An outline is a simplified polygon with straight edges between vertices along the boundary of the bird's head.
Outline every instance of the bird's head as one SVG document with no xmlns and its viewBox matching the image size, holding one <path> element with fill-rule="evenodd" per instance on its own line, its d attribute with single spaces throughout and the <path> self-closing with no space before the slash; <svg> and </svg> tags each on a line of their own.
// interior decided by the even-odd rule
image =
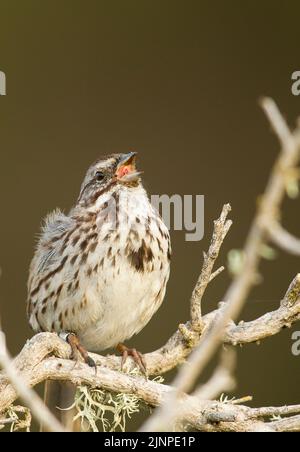
<svg viewBox="0 0 300 452">
<path fill-rule="evenodd" d="M 85 205 L 91 205 L 102 195 L 110 191 L 114 192 L 117 189 L 121 187 L 136 188 L 141 185 L 140 173 L 136 168 L 136 151 L 124 154 L 115 154 L 102 158 L 97 161 L 89 168 L 82 184 L 78 203 Z"/>
</svg>

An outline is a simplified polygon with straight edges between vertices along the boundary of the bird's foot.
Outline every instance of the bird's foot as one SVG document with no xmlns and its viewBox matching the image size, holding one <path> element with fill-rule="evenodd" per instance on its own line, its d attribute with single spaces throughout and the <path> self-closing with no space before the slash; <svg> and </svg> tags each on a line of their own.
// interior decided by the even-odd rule
<svg viewBox="0 0 300 452">
<path fill-rule="evenodd" d="M 125 364 L 128 357 L 129 356 L 131 356 L 141 371 L 146 377 L 147 375 L 147 370 L 145 360 L 142 354 L 134 348 L 129 348 L 123 344 L 119 343 L 116 348 L 118 352 L 122 354 L 121 369 L 123 370 Z"/>
<path fill-rule="evenodd" d="M 78 352 L 86 364 L 90 367 L 97 369 L 97 367 L 95 361 L 91 358 L 86 350 L 81 344 L 76 334 L 72 333 L 68 333 L 65 337 L 66 342 L 70 345 L 72 352 L 71 359 L 77 361 Z"/>
</svg>

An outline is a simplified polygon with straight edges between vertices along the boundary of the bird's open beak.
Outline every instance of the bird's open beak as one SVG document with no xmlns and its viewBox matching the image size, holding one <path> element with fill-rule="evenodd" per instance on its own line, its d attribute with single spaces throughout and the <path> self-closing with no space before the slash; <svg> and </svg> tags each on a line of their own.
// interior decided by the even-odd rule
<svg viewBox="0 0 300 452">
<path fill-rule="evenodd" d="M 118 180 L 126 183 L 135 182 L 139 179 L 139 176 L 143 173 L 136 171 L 136 157 L 137 153 L 136 152 L 132 152 L 123 156 L 119 163 L 117 167 L 116 174 L 116 176 Z"/>
</svg>

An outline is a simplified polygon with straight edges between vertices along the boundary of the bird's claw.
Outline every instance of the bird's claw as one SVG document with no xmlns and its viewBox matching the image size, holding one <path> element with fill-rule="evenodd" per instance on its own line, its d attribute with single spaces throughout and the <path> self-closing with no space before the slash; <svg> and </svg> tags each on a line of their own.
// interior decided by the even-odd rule
<svg viewBox="0 0 300 452">
<path fill-rule="evenodd" d="M 79 352 L 80 355 L 88 366 L 94 368 L 97 375 L 97 367 L 95 362 L 89 355 L 85 348 L 81 345 L 79 340 L 77 336 L 73 333 L 69 333 L 66 337 L 66 340 L 69 344 L 71 348 L 71 359 L 73 359 L 78 362 L 77 357 Z"/>
<path fill-rule="evenodd" d="M 147 376 L 147 370 L 145 360 L 142 354 L 134 348 L 131 348 L 133 349 L 127 347 L 123 344 L 118 344 L 117 349 L 122 355 L 121 368 L 121 370 L 123 370 L 128 357 L 129 356 L 131 356 L 138 367 L 142 373 L 146 376 Z"/>
</svg>

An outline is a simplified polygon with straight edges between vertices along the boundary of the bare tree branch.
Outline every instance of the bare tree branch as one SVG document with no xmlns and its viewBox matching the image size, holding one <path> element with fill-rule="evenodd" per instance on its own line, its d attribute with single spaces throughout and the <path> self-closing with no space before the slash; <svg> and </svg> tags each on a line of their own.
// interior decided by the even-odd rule
<svg viewBox="0 0 300 452">
<path fill-rule="evenodd" d="M 286 153 L 294 153 L 294 143 L 293 136 L 286 122 L 273 99 L 269 98 L 263 98 L 261 101 L 261 105 L 266 115 L 269 120 L 271 125 L 279 140 L 281 145 L 284 149 Z"/>
<path fill-rule="evenodd" d="M 2 367 L 10 381 L 14 386 L 15 392 L 25 403 L 30 409 L 39 422 L 43 422 L 49 431 L 54 432 L 63 432 L 64 429 L 40 399 L 36 393 L 28 387 L 23 379 L 16 370 L 8 353 L 6 347 L 6 343 L 4 333 L 0 331 L 0 366 Z"/>
<path fill-rule="evenodd" d="M 34 337 L 24 348 L 21 353 L 16 359 L 14 364 L 20 376 L 28 386 L 32 387 L 48 379 L 64 381 L 65 380 L 71 381 L 75 384 L 101 388 L 111 392 L 121 392 L 135 395 L 149 405 L 155 407 L 161 404 L 169 392 L 173 391 L 173 387 L 147 380 L 143 377 L 129 375 L 102 367 L 98 367 L 97 374 L 84 363 L 78 363 L 74 368 L 74 363 L 68 359 L 49 356 L 49 349 L 55 350 L 57 355 L 68 357 L 70 347 L 54 334 L 48 333 L 43 333 Z M 274 415 L 290 415 L 300 413 L 300 406 L 260 408 L 252 408 L 232 403 L 217 402 L 206 400 L 196 396 L 188 396 L 183 394 L 180 398 L 178 407 L 182 415 L 181 421 L 196 429 L 204 431 L 250 431 L 259 425 L 261 429 L 283 430 L 284 425 L 272 426 L 257 419 Z M 17 392 L 5 376 L 1 376 L 0 383 L 0 412 L 10 406 L 18 397 Z"/>
<path fill-rule="evenodd" d="M 232 350 L 228 350 L 227 352 L 223 351 L 220 364 L 216 369 L 214 373 L 208 382 L 194 391 L 193 395 L 200 399 L 205 400 L 213 400 L 220 396 L 223 392 L 231 392 L 235 388 L 236 384 L 233 374 L 235 369 L 236 361 L 236 353 Z"/>
<path fill-rule="evenodd" d="M 270 422 L 270 426 L 274 431 L 279 432 L 299 432 L 300 430 L 300 415 L 299 415 L 287 418 L 276 421 Z"/>
<path fill-rule="evenodd" d="M 297 275 L 291 284 L 283 300 L 279 309 L 251 322 L 242 323 L 238 325 L 231 324 L 227 327 L 224 339 L 225 343 L 233 345 L 244 344 L 260 340 L 278 333 L 285 327 L 290 326 L 296 321 L 300 319 L 300 275 Z M 24 381 L 32 386 L 40 382 L 35 379 L 38 375 L 35 371 L 38 364 L 46 360 L 53 366 L 60 366 L 60 362 L 47 357 L 54 356 L 67 360 L 70 356 L 70 347 L 55 334 L 51 333 L 40 333 L 32 338 L 24 347 L 20 354 L 15 358 L 14 365 L 17 370 L 22 370 Z M 145 355 L 149 375 L 157 375 L 159 370 L 169 369 L 174 367 L 187 356 L 190 349 L 185 345 L 180 333 L 178 333 L 177 353 L 170 354 L 169 347 Z M 0 375 L 0 413 L 14 402 L 17 397 L 17 393 L 4 375 Z M 98 374 L 101 367 L 107 371 L 112 370 L 120 371 L 121 358 L 117 356 L 103 356 L 92 354 L 93 358 L 98 366 Z M 209 329 L 214 322 L 218 311 L 215 311 L 204 317 L 204 330 Z M 63 377 L 76 384 L 76 373 L 70 372 L 69 378 Z M 70 368 L 73 369 L 74 363 L 70 361 Z M 126 374 L 121 374 L 121 378 L 125 378 Z"/>
<path fill-rule="evenodd" d="M 278 222 L 275 221 L 269 226 L 268 231 L 270 238 L 273 242 L 276 245 L 283 250 L 293 255 L 300 256 L 300 239 L 296 238 L 282 227 Z"/>
<path fill-rule="evenodd" d="M 167 386 L 148 381 L 141 377 L 133 377 L 108 368 L 120 368 L 120 357 L 101 357 L 97 355 L 93 355 L 97 363 L 101 363 L 96 376 L 93 370 L 84 364 L 78 364 L 74 369 L 74 363 L 68 360 L 70 353 L 69 346 L 53 333 L 41 333 L 29 341 L 14 362 L 15 369 L 21 373 L 21 378 L 30 387 L 48 379 L 53 379 L 62 381 L 67 380 L 75 384 L 85 384 L 90 386 L 103 388 L 109 391 L 131 393 L 135 394 L 142 400 L 152 406 L 159 406 L 165 399 L 165 395 L 174 390 Z M 246 431 L 270 429 L 259 421 L 236 424 L 227 421 L 217 429 L 212 419 L 204 423 L 203 418 L 197 421 L 199 412 L 198 402 L 205 397 L 212 396 L 223 389 L 228 390 L 227 384 L 232 381 L 230 361 L 226 361 L 230 371 L 224 374 L 224 368 L 217 369 L 212 380 L 203 387 L 199 389 L 191 399 L 194 403 L 187 409 L 183 408 L 186 404 L 185 397 L 178 406 L 179 410 L 184 414 L 180 421 L 206 431 Z M 266 336 L 264 328 L 272 329 L 272 322 L 275 329 L 280 330 L 281 322 L 291 322 L 300 316 L 300 275 L 297 275 L 287 291 L 279 309 L 274 315 L 268 314 L 269 320 L 258 319 L 248 325 L 230 326 L 231 336 L 230 341 L 248 341 Z M 0 413 L 13 404 L 18 397 L 18 393 L 5 376 L 0 376 Z M 253 409 L 250 416 L 258 418 L 264 416 L 293 414 L 298 412 L 299 406 L 294 407 L 270 408 Z M 287 424 L 279 424 L 274 430 L 282 428 Z M 269 334 L 275 334 L 275 331 L 268 331 Z M 193 408 L 197 400 L 197 409 Z M 226 404 L 226 413 L 228 408 Z M 214 315 L 210 320 L 214 319 Z M 205 328 L 209 328 L 208 324 Z"/>
<path fill-rule="evenodd" d="M 280 218 L 280 211 L 282 202 L 286 192 L 286 175 L 296 166 L 299 161 L 300 138 L 298 130 L 292 134 L 283 118 L 273 100 L 267 98 L 262 100 L 262 106 L 272 126 L 279 138 L 282 146 L 281 152 L 272 170 L 265 192 L 260 201 L 259 209 L 251 227 L 244 249 L 244 259 L 243 268 L 241 272 L 232 283 L 224 297 L 225 301 L 229 301 L 235 307 L 231 313 L 233 319 L 237 316 L 243 303 L 255 281 L 261 256 L 261 250 L 262 246 L 268 239 L 268 232 L 274 221 Z"/>
<path fill-rule="evenodd" d="M 219 254 L 220 248 L 232 224 L 232 220 L 227 220 L 227 217 L 232 207 L 228 204 L 223 207 L 220 218 L 214 222 L 214 230 L 210 246 L 207 254 L 204 254 L 204 261 L 201 272 L 193 292 L 191 299 L 191 323 L 193 331 L 197 332 L 201 332 L 202 327 L 201 312 L 201 302 L 205 291 L 210 281 L 220 273 L 220 269 L 213 275 L 212 272 L 215 262 Z"/>
</svg>

